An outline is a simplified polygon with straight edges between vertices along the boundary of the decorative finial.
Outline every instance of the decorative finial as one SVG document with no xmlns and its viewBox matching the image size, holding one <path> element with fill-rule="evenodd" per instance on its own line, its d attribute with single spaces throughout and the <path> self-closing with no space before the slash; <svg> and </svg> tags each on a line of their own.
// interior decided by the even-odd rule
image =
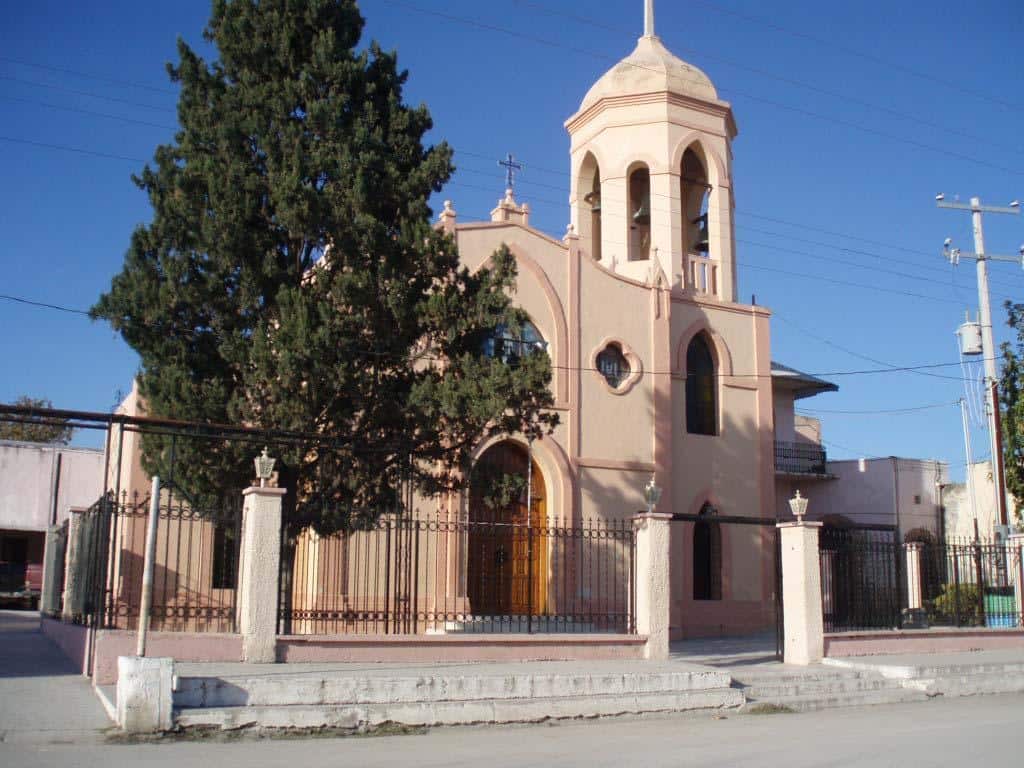
<svg viewBox="0 0 1024 768">
<path fill-rule="evenodd" d="M 645 0 L 644 33 L 644 37 L 655 37 L 654 11 L 654 4 L 653 0 Z"/>
</svg>

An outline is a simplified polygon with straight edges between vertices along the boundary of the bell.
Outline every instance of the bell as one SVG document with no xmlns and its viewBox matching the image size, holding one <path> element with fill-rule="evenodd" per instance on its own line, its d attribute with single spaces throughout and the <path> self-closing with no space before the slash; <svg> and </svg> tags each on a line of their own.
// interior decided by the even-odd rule
<svg viewBox="0 0 1024 768">
<path fill-rule="evenodd" d="M 601 201 L 600 192 L 595 190 L 584 196 L 584 201 L 590 205 L 592 213 L 599 213 L 601 210 Z"/>
<path fill-rule="evenodd" d="M 697 237 L 693 245 L 694 252 L 699 253 L 706 253 L 709 251 L 708 232 L 708 216 L 706 212 L 692 220 L 692 223 L 698 225 Z"/>
<path fill-rule="evenodd" d="M 650 219 L 649 201 L 645 199 L 640 204 L 636 211 L 633 213 L 632 218 L 634 224 L 644 226 L 649 225 Z"/>
</svg>

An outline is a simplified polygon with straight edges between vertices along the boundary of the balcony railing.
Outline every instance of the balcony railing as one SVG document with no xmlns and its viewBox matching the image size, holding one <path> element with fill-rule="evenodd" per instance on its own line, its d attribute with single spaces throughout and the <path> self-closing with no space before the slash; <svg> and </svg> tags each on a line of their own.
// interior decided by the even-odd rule
<svg viewBox="0 0 1024 768">
<path fill-rule="evenodd" d="M 775 441 L 775 460 L 777 473 L 812 475 L 827 475 L 826 452 L 824 448 L 812 444 Z"/>
<path fill-rule="evenodd" d="M 717 260 L 694 254 L 687 254 L 684 258 L 685 267 L 684 288 L 700 295 L 719 297 L 719 265 Z"/>
</svg>

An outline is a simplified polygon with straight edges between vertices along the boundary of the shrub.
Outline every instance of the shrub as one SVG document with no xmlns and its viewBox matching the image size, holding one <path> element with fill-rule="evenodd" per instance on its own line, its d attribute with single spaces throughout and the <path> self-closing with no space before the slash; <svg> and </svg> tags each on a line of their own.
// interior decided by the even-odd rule
<svg viewBox="0 0 1024 768">
<path fill-rule="evenodd" d="M 935 623 L 945 623 L 954 622 L 959 615 L 961 625 L 984 625 L 984 614 L 979 608 L 979 586 L 975 584 L 946 584 L 939 595 L 927 606 L 930 622 Z"/>
</svg>

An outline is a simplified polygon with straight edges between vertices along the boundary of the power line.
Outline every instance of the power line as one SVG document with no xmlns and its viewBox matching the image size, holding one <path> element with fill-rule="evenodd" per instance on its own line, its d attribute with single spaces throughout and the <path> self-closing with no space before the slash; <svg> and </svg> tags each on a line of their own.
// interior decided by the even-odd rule
<svg viewBox="0 0 1024 768">
<path fill-rule="evenodd" d="M 176 131 L 178 126 L 150 122 L 133 118 L 90 110 L 82 108 L 60 105 L 5 94 L 0 95 L 0 99 L 25 103 L 63 111 L 94 116 L 139 125 Z"/>
<path fill-rule="evenodd" d="M 881 286 L 780 269 L 737 260 L 737 265 L 751 269 L 776 273 L 807 280 L 814 280 L 852 287 L 910 297 L 924 300 L 961 305 L 962 301 Z M 64 145 L 41 142 L 0 135 L 0 141 L 108 159 L 146 164 L 147 160 L 140 158 L 97 151 Z M 863 266 L 836 259 L 828 259 L 820 255 L 780 248 L 776 246 L 737 239 L 736 242 L 794 253 L 811 258 L 838 263 L 846 263 L 856 267 Z M 889 270 L 878 270 L 891 272 L 896 275 L 927 282 L 938 282 L 921 276 L 909 275 Z M 1002 297 L 1014 298 L 1004 294 L 996 294 Z"/>
<path fill-rule="evenodd" d="M 142 163 L 148 162 L 140 158 L 126 156 L 96 151 L 64 145 L 47 143 L 5 136 L 0 135 L 0 141 L 8 142 L 61 151 L 74 153 L 103 158 Z"/>
<path fill-rule="evenodd" d="M 812 416 L 818 414 L 841 415 L 895 415 L 915 413 L 942 408 L 947 408 L 951 406 L 958 406 L 958 401 L 946 402 L 920 406 L 890 409 L 848 410 L 837 410 L 800 408 L 798 413 Z"/>
<path fill-rule="evenodd" d="M 172 113 L 173 109 L 163 106 L 159 106 L 95 93 L 51 84 L 34 81 L 6 75 L 0 75 L 0 80 L 8 81 L 40 88 L 58 91 L 75 95 L 128 105 L 140 108 Z"/>
<path fill-rule="evenodd" d="M 813 92 L 876 110 L 885 114 L 977 142 L 1019 154 L 1024 154 L 1021 148 L 994 142 L 988 139 L 947 126 L 941 126 L 932 121 L 845 93 L 833 91 L 807 82 L 776 73 L 757 67 L 753 67 L 702 49 L 682 46 L 679 50 L 719 62 L 737 69 Z M 627 30 L 621 27 L 617 28 L 597 22 L 590 18 L 545 7 L 542 3 L 525 0 L 516 0 L 517 4 L 525 5 L 547 14 L 569 19 L 593 27 L 626 34 Z"/>
<path fill-rule="evenodd" d="M 888 365 L 882 368 L 817 372 L 806 374 L 817 377 L 833 377 L 929 370 L 959 366 L 960 362 L 953 362 L 898 366 Z M 89 316 L 89 311 L 0 293 L 0 299 L 25 305 L 79 315 Z M 351 348 L 352 353 L 401 360 L 413 358 L 438 362 L 444 362 L 440 356 L 426 354 L 422 355 L 391 353 L 365 349 Z M 211 329 L 174 329 L 158 323 L 136 321 L 141 325 L 162 331 L 199 337 L 204 335 L 222 339 L 222 335 Z M 717 373 L 719 378 L 772 378 L 773 374 L 749 373 Z M 592 366 L 572 366 L 552 363 L 552 370 L 601 372 L 599 368 Z M 650 375 L 673 375 L 685 377 L 685 375 L 673 370 L 645 370 L 644 373 Z"/>
<path fill-rule="evenodd" d="M 721 89 L 723 93 L 728 93 L 799 114 L 868 133 L 896 142 L 966 161 L 1014 175 L 1024 175 L 1024 171 L 1007 167 L 965 154 L 894 134 L 885 131 L 780 102 L 760 96 L 731 89 Z M 611 57 L 588 50 L 488 23 L 422 7 L 402 0 L 382 0 L 383 2 L 454 23 L 461 24 L 526 40 L 550 47 L 564 49 L 574 53 L 605 61 L 612 61 Z M 621 62 L 638 68 L 656 70 L 634 62 Z"/>
<path fill-rule="evenodd" d="M 934 83 L 994 104 L 1024 112 L 1023 106 L 980 92 L 907 66 L 903 64 L 855 49 L 846 45 L 801 31 L 789 29 L 766 18 L 752 15 L 724 7 L 717 3 L 706 0 L 692 0 L 719 13 L 739 18 L 750 23 L 758 24 L 786 35 L 807 40 L 826 47 L 832 51 L 839 51 L 850 56 L 863 59 L 885 67 L 897 70 L 922 80 Z"/>
<path fill-rule="evenodd" d="M 786 270 L 754 264 L 748 262 L 736 261 L 737 265 L 750 269 L 775 273 L 806 280 L 812 280 L 850 287 L 858 288 L 947 304 L 954 303 L 960 306 L 961 302 L 951 299 L 869 284 L 862 283 L 824 276 Z"/>
<path fill-rule="evenodd" d="M 777 223 L 792 227 L 862 242 L 899 251 L 932 258 L 932 254 L 927 252 L 847 233 L 840 232 L 762 214 L 738 207 L 735 211 L 747 216 Z M 177 127 L 77 108 L 56 105 L 9 96 L 9 98 L 52 108 L 172 130 Z M 0 76 L 0 78 L 37 86 L 149 109 L 171 110 L 147 104 L 34 82 Z M 48 148 L 104 157 L 108 154 L 91 150 L 68 147 L 64 145 L 52 145 Z M 521 184 L 546 188 L 569 194 L 567 187 L 547 184 L 524 178 Z M 531 170 L 562 176 L 571 176 L 568 172 L 531 164 Z M 491 155 L 460 149 L 452 148 L 459 154 L 486 159 L 494 159 Z M 864 253 L 863 251 L 811 241 L 807 242 L 846 251 Z M 491 177 L 491 173 L 463 167 L 456 169 Z M 533 197 L 538 201 L 559 205 L 565 203 Z M 652 192 L 652 197 L 669 198 L 666 194 Z M 27 141 L 8 137 L 8 141 Z M 114 159 L 126 159 L 121 156 L 110 156 Z M 136 158 L 131 158 L 139 162 L 146 162 Z M 41 147 L 46 145 L 36 143 Z"/>
<path fill-rule="evenodd" d="M 773 317 L 792 327 L 805 335 L 840 351 L 859 359 L 879 365 L 892 366 L 888 362 L 869 356 L 846 347 L 801 326 L 774 310 Z M 958 381 L 964 381 L 963 376 L 954 377 L 927 371 L 914 371 L 915 374 Z"/>
<path fill-rule="evenodd" d="M 0 62 L 38 69 L 63 74 L 67 74 L 82 78 L 103 82 L 114 85 L 142 89 L 157 93 L 176 95 L 177 91 L 128 80 L 118 79 L 77 70 L 0 56 Z"/>
</svg>

